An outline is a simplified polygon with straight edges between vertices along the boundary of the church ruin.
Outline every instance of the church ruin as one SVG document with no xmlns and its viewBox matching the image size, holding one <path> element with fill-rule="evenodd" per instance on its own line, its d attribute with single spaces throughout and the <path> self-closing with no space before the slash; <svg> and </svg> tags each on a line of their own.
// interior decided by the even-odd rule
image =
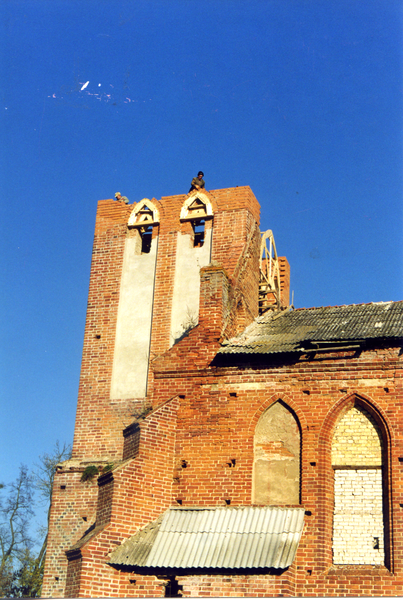
<svg viewBox="0 0 403 600">
<path fill-rule="evenodd" d="M 371 304 L 295 309 L 290 305 L 290 267 L 285 257 L 278 257 L 272 232 L 259 232 L 260 207 L 249 186 L 143 200 L 131 205 L 104 199 L 98 203 L 74 441 L 72 458 L 58 466 L 54 481 L 43 591 L 43 597 L 346 596 L 403 595 L 403 404 L 402 373 L 403 302 L 379 302 Z"/>
</svg>

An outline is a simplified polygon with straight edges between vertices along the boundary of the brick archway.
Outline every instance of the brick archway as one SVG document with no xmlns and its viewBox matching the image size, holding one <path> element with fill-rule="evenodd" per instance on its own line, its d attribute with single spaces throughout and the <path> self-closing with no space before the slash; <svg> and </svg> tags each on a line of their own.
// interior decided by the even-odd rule
<svg viewBox="0 0 403 600">
<path fill-rule="evenodd" d="M 254 503 L 273 504 L 300 504 L 302 499 L 303 479 L 302 457 L 303 437 L 308 428 L 306 419 L 299 406 L 286 395 L 275 395 L 263 401 L 250 420 L 248 431 L 248 437 L 253 455 L 253 476 L 252 499 Z M 266 416 L 270 420 L 265 422 Z M 276 404 L 282 405 L 276 408 Z"/>
<path fill-rule="evenodd" d="M 263 401 L 259 407 L 255 412 L 252 417 L 250 421 L 248 430 L 249 434 L 253 436 L 256 426 L 260 418 L 265 411 L 265 410 L 278 401 L 282 401 L 294 414 L 300 426 L 302 432 L 307 430 L 308 424 L 307 420 L 304 413 L 302 412 L 300 407 L 286 394 L 282 395 L 274 394 L 270 397 Z"/>
</svg>

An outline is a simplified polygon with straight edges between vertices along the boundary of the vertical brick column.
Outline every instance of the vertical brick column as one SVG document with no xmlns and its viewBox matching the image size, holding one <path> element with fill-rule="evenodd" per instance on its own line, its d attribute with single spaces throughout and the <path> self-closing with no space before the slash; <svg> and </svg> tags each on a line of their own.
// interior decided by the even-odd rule
<svg viewBox="0 0 403 600">
<path fill-rule="evenodd" d="M 121 414 L 116 415 L 110 404 L 110 391 L 121 276 L 128 216 L 133 207 L 109 200 L 99 201 L 96 224 L 93 250 L 81 372 L 73 449 L 73 458 L 109 456 L 120 456 L 122 443 L 121 434 Z"/>
<path fill-rule="evenodd" d="M 177 237 L 180 228 L 180 209 L 186 197 L 185 195 L 162 197 L 160 204 L 160 215 L 161 219 L 157 263 L 156 268 L 151 345 L 150 352 L 150 359 L 168 350 L 170 346 L 170 332 L 173 290 L 174 286 Z"/>
<path fill-rule="evenodd" d="M 287 308 L 290 304 L 290 266 L 286 257 L 278 257 L 279 268 L 280 272 L 280 300 L 282 308 Z"/>
<path fill-rule="evenodd" d="M 208 330 L 212 338 L 218 341 L 222 331 L 224 320 L 228 318 L 229 298 L 231 291 L 229 281 L 224 269 L 220 266 L 210 265 L 201 269 L 200 307 L 199 318 L 199 324 L 201 328 Z"/>
<path fill-rule="evenodd" d="M 232 316 L 224 331 L 225 337 L 230 337 L 238 333 L 253 321 L 258 315 L 259 265 L 260 238 L 259 223 L 260 207 L 251 189 L 247 186 L 210 192 L 217 204 L 217 211 L 214 218 L 214 233 L 213 238 L 212 261 L 223 266 L 227 273 L 233 289 L 232 302 L 230 309 Z"/>
</svg>

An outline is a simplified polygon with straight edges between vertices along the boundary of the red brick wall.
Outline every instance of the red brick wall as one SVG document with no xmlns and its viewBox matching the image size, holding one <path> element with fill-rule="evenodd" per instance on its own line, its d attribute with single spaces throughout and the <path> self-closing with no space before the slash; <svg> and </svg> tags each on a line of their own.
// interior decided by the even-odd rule
<svg viewBox="0 0 403 600">
<path fill-rule="evenodd" d="M 111 401 L 110 391 L 122 267 L 128 219 L 133 207 L 110 200 L 99 201 L 95 230 L 81 374 L 80 380 L 72 462 L 65 466 L 63 473 L 67 491 L 61 498 L 55 482 L 53 513 L 44 588 L 45 593 L 60 594 L 64 584 L 66 564 L 65 552 L 95 520 L 96 490 L 94 482 L 90 484 L 81 482 L 80 477 L 86 465 L 115 463 L 136 453 L 137 449 L 127 440 L 123 456 L 125 440 L 122 432 L 148 404 L 144 399 L 119 400 Z M 206 221 L 206 230 L 214 226 L 212 259 L 220 261 L 229 273 L 227 301 L 231 300 L 231 307 L 223 306 L 227 319 L 225 326 L 228 334 L 234 333 L 252 320 L 257 313 L 257 276 L 254 264 L 258 256 L 257 250 L 259 206 L 249 187 L 209 192 L 215 219 Z M 152 199 L 160 214 L 160 225 L 153 228 L 153 237 L 159 236 L 152 331 L 151 359 L 168 350 L 170 343 L 170 325 L 175 267 L 176 237 L 184 226 L 180 221 L 180 209 L 187 196 L 182 195 L 163 198 L 159 201 Z M 204 337 L 198 342 L 205 344 L 211 340 L 210 321 L 214 330 L 212 315 L 206 314 Z M 115 480 L 109 483 L 109 496 L 116 497 Z M 108 520 L 112 509 L 109 504 L 105 514 L 99 511 L 99 517 Z M 108 504 L 102 500 L 108 486 L 101 487 L 99 502 L 104 506 Z M 86 522 L 80 515 L 82 505 L 86 507 Z M 150 370 L 149 388 L 152 393 L 153 376 Z M 83 490 L 91 489 L 90 499 Z M 64 496 L 69 498 L 65 506 L 62 500 Z M 217 340 L 224 326 L 221 322 Z"/>
<path fill-rule="evenodd" d="M 140 429 L 136 422 L 123 431 L 124 439 L 123 460 L 134 458 L 138 456 L 140 444 Z"/>
<path fill-rule="evenodd" d="M 67 582 L 64 592 L 66 598 L 74 598 L 78 596 L 80 589 L 81 578 L 82 568 L 82 559 L 80 554 L 75 560 L 70 560 L 68 565 L 66 578 Z M 49 593 L 43 590 L 42 595 Z M 55 596 L 59 597 L 59 593 Z"/>
<path fill-rule="evenodd" d="M 227 312 L 228 322 L 222 322 L 220 333 L 227 337 L 251 322 L 258 313 L 258 269 L 259 241 L 258 228 L 260 207 L 249 186 L 222 190 L 215 190 L 208 193 L 214 212 L 214 219 L 206 221 L 206 229 L 213 228 L 211 259 L 213 263 L 224 270 L 232 289 L 228 288 L 227 298 L 234 315 Z M 161 198 L 161 218 L 154 300 L 154 307 L 150 355 L 152 363 L 169 349 L 172 302 L 175 269 L 177 233 L 187 228 L 190 232 L 189 223 L 180 223 L 180 210 L 187 196 L 173 196 Z M 150 398 L 153 394 L 153 375 L 150 369 L 148 387 Z M 215 328 L 213 314 L 206 327 Z M 201 297 L 199 323 L 203 320 L 202 314 L 203 310 Z M 208 317 L 209 313 L 205 311 L 204 315 Z"/>
<path fill-rule="evenodd" d="M 288 576 L 281 579 L 272 574 L 247 575 L 243 574 L 235 575 L 228 573 L 228 574 L 191 576 L 179 576 L 178 581 L 183 590 L 182 597 L 270 597 L 295 596 L 294 590 L 295 586 Z"/>
<path fill-rule="evenodd" d="M 176 372 L 155 371 L 157 397 L 161 381 L 162 390 L 168 376 L 170 380 L 170 389 L 184 394 L 179 413 L 176 461 L 178 470 L 172 502 L 179 498 L 183 506 L 198 505 L 223 505 L 230 500 L 232 506 L 250 504 L 252 488 L 253 432 L 259 418 L 265 409 L 278 399 L 282 399 L 295 413 L 300 423 L 302 435 L 301 503 L 308 512 L 304 532 L 295 561 L 296 573 L 295 585 L 298 595 L 322 595 L 341 594 L 350 584 L 356 594 L 388 595 L 393 588 L 396 593 L 403 593 L 403 539 L 400 533 L 403 525 L 402 468 L 398 457 L 403 455 L 401 362 L 399 348 L 367 351 L 357 358 L 348 353 L 285 364 L 249 367 L 247 357 L 240 372 L 234 366 L 220 369 L 204 368 L 190 378 L 186 361 L 183 372 L 177 363 Z M 386 447 L 386 498 L 385 509 L 386 529 L 390 529 L 388 570 L 382 567 L 337 567 L 332 565 L 333 473 L 330 460 L 332 433 L 338 418 L 355 401 L 374 414 L 383 433 Z M 201 577 L 199 595 L 206 591 Z M 193 578 L 192 594 L 196 595 Z"/>
<path fill-rule="evenodd" d="M 181 393 L 172 472 L 172 504 L 207 506 L 224 506 L 229 499 L 232 506 L 250 504 L 251 498 L 254 429 L 263 411 L 280 398 L 293 410 L 300 423 L 302 435 L 302 461 L 301 502 L 308 513 L 304 531 L 293 567 L 283 574 L 239 575 L 196 575 L 180 577 L 179 582 L 186 596 L 224 596 L 232 593 L 237 596 L 270 595 L 304 595 L 309 596 L 344 595 L 349 588 L 357 595 L 390 595 L 391 591 L 403 594 L 402 539 L 397 535 L 402 527 L 401 467 L 398 458 L 402 453 L 401 423 L 403 418 L 401 379 L 396 379 L 397 368 L 401 365 L 397 348 L 362 352 L 360 357 L 330 355 L 291 364 L 283 363 L 260 366 L 244 366 L 240 372 L 236 367 L 204 367 L 190 374 L 186 355 L 176 354 L 176 372 L 156 371 L 155 397 L 162 401 L 168 392 Z M 394 535 L 390 545 L 393 557 L 393 573 L 382 567 L 333 567 L 331 558 L 332 472 L 330 461 L 330 448 L 333 429 L 342 412 L 356 401 L 370 409 L 382 425 L 388 452 L 389 489 L 395 493 L 391 498 L 390 520 L 394 522 Z M 143 484 L 154 485 L 159 466 L 150 464 Z M 125 496 L 131 493 L 128 481 L 140 482 L 137 470 L 121 481 Z M 115 510 L 115 532 L 130 517 Z M 129 506 L 145 507 L 149 502 L 146 493 L 135 501 L 128 501 Z M 110 540 L 97 537 L 103 557 L 110 546 Z M 146 589 L 131 583 L 131 596 L 145 595 Z M 99 587 L 104 567 L 101 561 L 95 569 Z M 144 419 L 143 428 L 150 418 L 158 424 L 158 410 Z M 151 436 L 148 457 L 152 456 L 157 446 L 152 445 L 157 438 Z M 143 525 L 159 515 L 158 508 L 144 519 Z M 155 583 L 149 582 L 151 595 L 157 595 Z M 105 567 L 105 577 L 112 581 L 110 570 Z M 91 588 L 87 595 L 100 593 L 100 589 Z M 131 574 L 138 583 L 142 576 Z M 146 444 L 140 450 L 139 458 L 146 449 Z M 137 459 L 128 463 L 135 466 Z M 122 577 L 115 572 L 112 577 Z"/>
</svg>

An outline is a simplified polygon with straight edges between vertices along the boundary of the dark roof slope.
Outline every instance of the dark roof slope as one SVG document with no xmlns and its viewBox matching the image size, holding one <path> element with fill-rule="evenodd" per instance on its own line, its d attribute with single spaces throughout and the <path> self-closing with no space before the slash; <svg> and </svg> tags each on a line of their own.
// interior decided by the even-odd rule
<svg viewBox="0 0 403 600">
<path fill-rule="evenodd" d="M 383 302 L 366 304 L 302 309 L 278 312 L 269 312 L 258 318 L 239 336 L 224 343 L 218 354 L 243 354 L 247 353 L 262 354 L 312 351 L 316 348 L 321 348 L 354 343 L 361 344 L 365 341 L 374 340 L 394 340 L 395 343 L 403 340 L 403 301 L 397 302 Z"/>
</svg>

